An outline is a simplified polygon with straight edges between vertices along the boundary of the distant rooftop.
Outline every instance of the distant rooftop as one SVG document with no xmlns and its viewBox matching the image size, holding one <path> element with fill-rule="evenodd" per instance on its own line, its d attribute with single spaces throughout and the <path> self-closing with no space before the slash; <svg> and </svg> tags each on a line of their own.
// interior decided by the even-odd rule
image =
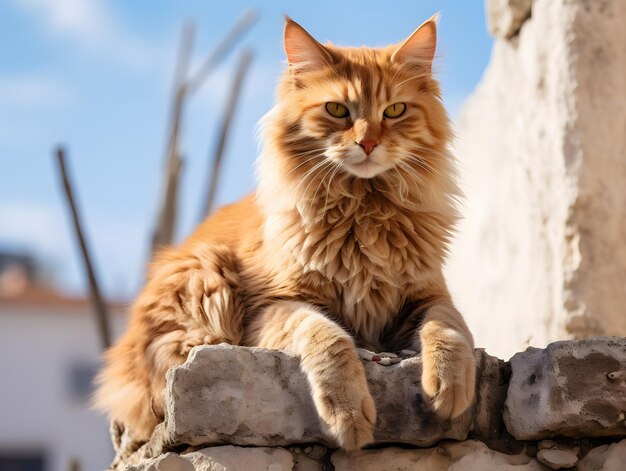
<svg viewBox="0 0 626 471">
<path fill-rule="evenodd" d="M 38 278 L 38 265 L 36 260 L 33 256 L 23 253 L 0 252 L 0 307 L 7 306 L 37 306 L 53 308 L 79 308 L 88 309 L 92 306 L 88 297 L 67 295 L 61 292 L 49 283 L 43 282 Z M 116 300 L 108 304 L 115 310 L 123 309 L 128 303 Z"/>
</svg>

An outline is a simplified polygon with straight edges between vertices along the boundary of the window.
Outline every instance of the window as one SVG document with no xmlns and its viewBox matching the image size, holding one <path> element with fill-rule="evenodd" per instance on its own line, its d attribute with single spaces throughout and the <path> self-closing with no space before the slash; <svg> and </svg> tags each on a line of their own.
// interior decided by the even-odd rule
<svg viewBox="0 0 626 471">
<path fill-rule="evenodd" d="M 11 452 L 0 450 L 0 470 L 5 471 L 45 471 L 45 461 L 43 453 L 39 452 Z"/>
<path fill-rule="evenodd" d="M 76 364 L 71 367 L 69 373 L 69 391 L 72 398 L 83 401 L 88 401 L 94 389 L 94 379 L 98 371 L 99 367 L 97 364 Z"/>
</svg>

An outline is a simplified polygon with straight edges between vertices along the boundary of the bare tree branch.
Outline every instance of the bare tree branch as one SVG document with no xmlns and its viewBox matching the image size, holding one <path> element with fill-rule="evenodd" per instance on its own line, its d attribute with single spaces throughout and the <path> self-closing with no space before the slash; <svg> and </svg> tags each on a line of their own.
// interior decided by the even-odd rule
<svg viewBox="0 0 626 471">
<path fill-rule="evenodd" d="M 179 138 L 186 93 L 186 77 L 194 41 L 194 26 L 188 23 L 183 26 L 179 51 L 175 72 L 173 96 L 173 101 L 171 110 L 165 172 L 165 178 L 163 184 L 162 198 L 156 226 L 153 233 L 151 250 L 152 256 L 158 248 L 172 243 L 176 224 L 178 193 L 178 186 L 182 164 L 182 159 L 179 152 Z"/>
<path fill-rule="evenodd" d="M 257 10 L 253 9 L 249 9 L 242 14 L 231 29 L 221 41 L 218 45 L 205 60 L 198 70 L 187 82 L 187 89 L 188 93 L 194 93 L 200 86 L 208 77 L 215 67 L 221 62 L 236 43 L 251 27 L 259 19 L 259 14 Z"/>
<path fill-rule="evenodd" d="M 219 63 L 228 53 L 235 44 L 258 18 L 258 12 L 252 9 L 245 12 L 207 58 L 194 75 L 187 79 L 189 63 L 193 40 L 193 30 L 189 24 L 183 30 L 175 79 L 174 96 L 170 122 L 170 128 L 163 194 L 157 223 L 153 234 L 151 250 L 152 255 L 161 247 L 172 243 L 176 226 L 178 193 L 178 187 L 182 165 L 182 160 L 179 149 L 179 138 L 185 102 L 189 94 L 197 90 Z"/>
<path fill-rule="evenodd" d="M 235 76 L 222 121 L 217 145 L 212 160 L 211 167 L 210 180 L 201 218 L 203 219 L 210 214 L 214 207 L 221 166 L 226 143 L 242 86 L 243 81 L 248 70 L 253 56 L 248 49 L 241 54 Z"/>
<path fill-rule="evenodd" d="M 96 321 L 101 341 L 102 346 L 105 350 L 111 346 L 111 335 L 108 320 L 108 312 L 107 307 L 101 295 L 98 282 L 96 277 L 86 241 L 83 232 L 81 223 L 74 197 L 72 186 L 67 173 L 65 162 L 65 151 L 61 146 L 56 149 L 56 158 L 68 206 L 71 212 L 74 229 L 81 251 L 84 267 L 89 284 L 92 304 L 96 315 Z"/>
</svg>

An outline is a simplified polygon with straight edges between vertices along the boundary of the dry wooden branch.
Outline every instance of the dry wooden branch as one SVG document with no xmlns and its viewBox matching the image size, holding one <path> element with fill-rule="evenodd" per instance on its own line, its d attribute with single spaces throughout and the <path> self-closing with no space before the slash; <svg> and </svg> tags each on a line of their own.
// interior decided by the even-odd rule
<svg viewBox="0 0 626 471">
<path fill-rule="evenodd" d="M 179 51 L 175 73 L 172 108 L 171 108 L 164 183 L 161 202 L 156 226 L 152 238 L 151 252 L 153 256 L 158 248 L 172 243 L 176 224 L 178 192 L 178 186 L 182 164 L 182 159 L 180 155 L 178 145 L 186 93 L 186 76 L 193 47 L 194 31 L 194 26 L 188 23 L 183 26 Z"/>
<path fill-rule="evenodd" d="M 172 243 L 176 226 L 178 191 L 182 161 L 178 144 L 185 102 L 189 94 L 197 90 L 236 43 L 258 18 L 257 10 L 252 9 L 245 12 L 213 51 L 194 75 L 187 79 L 187 71 L 192 48 L 193 36 L 193 28 L 187 24 L 183 30 L 176 73 L 173 104 L 171 114 L 165 178 L 159 215 L 152 239 L 151 251 L 152 255 L 161 247 Z"/>
<path fill-rule="evenodd" d="M 65 162 L 65 152 L 62 147 L 58 147 L 55 153 L 58 166 L 67 203 L 71 212 L 74 229 L 81 252 L 85 271 L 89 283 L 91 299 L 96 317 L 96 321 L 102 346 L 105 350 L 111 346 L 111 334 L 108 319 L 108 312 L 107 307 L 101 295 L 98 282 L 95 273 L 86 241 L 83 233 L 81 221 L 77 209 L 72 186 L 67 173 Z"/>
<path fill-rule="evenodd" d="M 231 29 L 205 60 L 198 70 L 187 82 L 187 89 L 188 93 L 194 93 L 208 77 L 214 69 L 227 55 L 236 43 L 251 26 L 256 22 L 259 17 L 258 11 L 254 9 L 249 9 L 242 14 Z"/>
<path fill-rule="evenodd" d="M 207 193 L 201 217 L 202 220 L 211 213 L 214 207 L 221 166 L 223 160 L 223 156 L 230 128 L 241 90 L 243 81 L 248 70 L 253 56 L 248 49 L 241 54 L 237 69 L 220 128 L 220 132 L 216 148 L 211 163 L 210 182 L 208 186 Z"/>
</svg>

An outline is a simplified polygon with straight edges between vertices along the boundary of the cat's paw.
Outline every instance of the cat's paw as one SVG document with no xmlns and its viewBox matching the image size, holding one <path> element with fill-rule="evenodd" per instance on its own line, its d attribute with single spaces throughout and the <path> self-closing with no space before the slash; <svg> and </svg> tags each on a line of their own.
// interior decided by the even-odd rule
<svg viewBox="0 0 626 471">
<path fill-rule="evenodd" d="M 445 420 L 457 417 L 467 410 L 473 404 L 475 393 L 476 369 L 476 362 L 472 345 L 468 340 L 456 331 L 447 328 L 439 329 L 431 335 L 422 339 L 422 360 L 423 364 L 422 377 L 422 390 L 430 400 L 434 410 L 440 418 Z"/>
<path fill-rule="evenodd" d="M 361 388 L 350 388 L 323 396 L 318 403 L 318 411 L 322 419 L 328 426 L 332 434 L 336 439 L 341 448 L 347 451 L 354 451 L 362 448 L 366 445 L 372 443 L 374 438 L 374 429 L 376 421 L 376 411 L 374 403 L 365 383 Z"/>
</svg>

